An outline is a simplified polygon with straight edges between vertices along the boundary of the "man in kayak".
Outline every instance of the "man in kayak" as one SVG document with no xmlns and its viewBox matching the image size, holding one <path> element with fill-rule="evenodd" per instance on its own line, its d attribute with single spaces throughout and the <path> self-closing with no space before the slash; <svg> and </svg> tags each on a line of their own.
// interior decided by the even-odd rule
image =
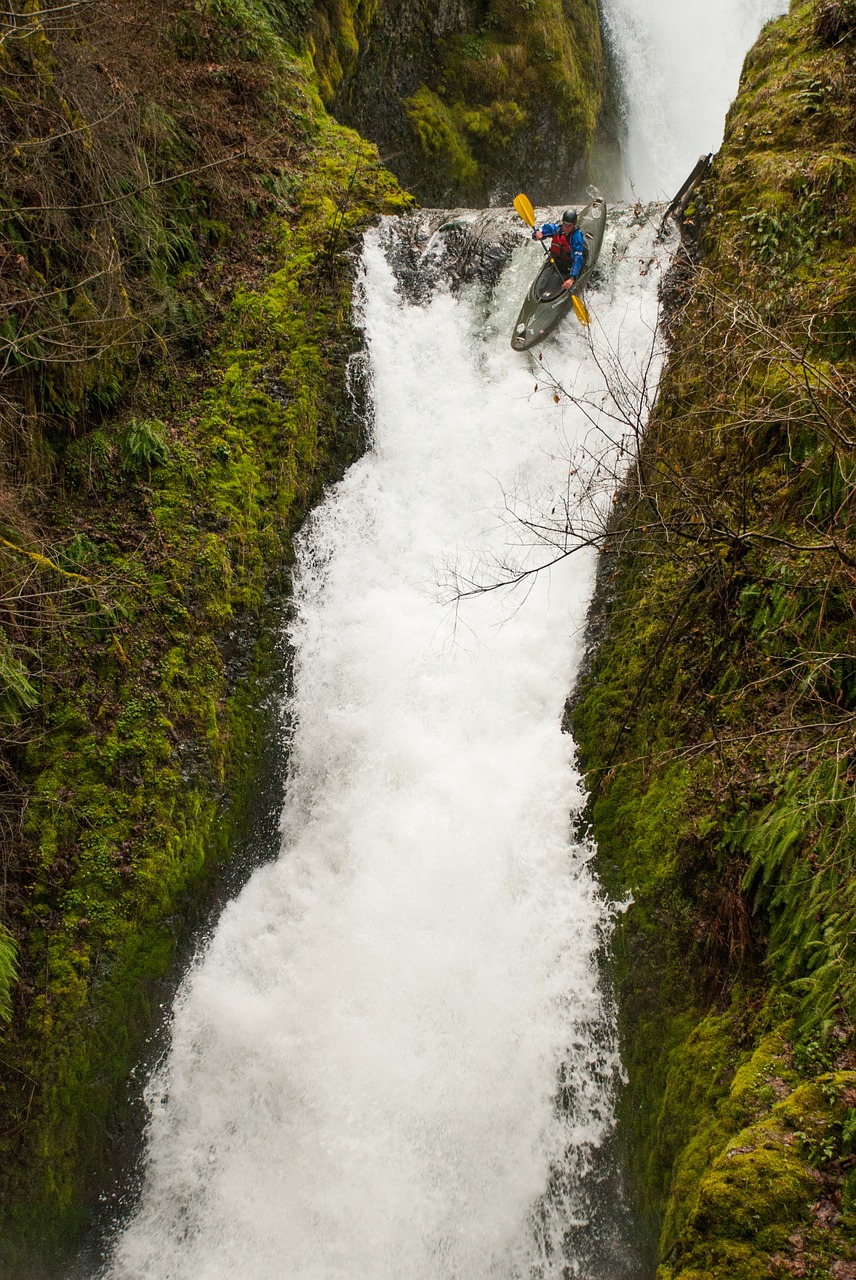
<svg viewBox="0 0 856 1280">
<path fill-rule="evenodd" d="M 533 238 L 540 241 L 547 235 L 552 237 L 550 249 L 551 259 L 564 278 L 563 289 L 572 289 L 583 267 L 585 241 L 582 231 L 577 228 L 577 213 L 573 210 L 565 210 L 560 224 L 546 223 L 539 228 L 533 231 Z"/>
</svg>

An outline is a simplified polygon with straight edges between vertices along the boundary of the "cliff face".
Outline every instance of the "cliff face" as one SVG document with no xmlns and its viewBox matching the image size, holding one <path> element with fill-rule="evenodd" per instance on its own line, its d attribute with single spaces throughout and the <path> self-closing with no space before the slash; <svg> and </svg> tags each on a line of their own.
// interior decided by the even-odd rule
<svg viewBox="0 0 856 1280">
<path fill-rule="evenodd" d="M 43 13 L 28 0 L 0 17 L 0 585 L 0 1035 L 0 1272 L 45 1275 L 54 1245 L 69 1243 L 90 1212 L 127 1097 L 127 1076 L 159 1014 L 160 988 L 195 900 L 234 841 L 258 762 L 268 593 L 288 565 L 291 532 L 325 481 L 337 477 L 363 446 L 363 426 L 344 394 L 344 366 L 358 339 L 348 323 L 354 246 L 370 218 L 411 204 L 368 143 L 330 119 L 319 101 L 310 64 L 294 50 L 305 13 L 223 1 L 182 9 L 156 3 L 66 6 Z"/>
<path fill-rule="evenodd" d="M 583 191 L 604 102 L 604 55 L 596 0 L 550 0 L 536 5 L 532 0 L 442 0 L 437 4 L 406 0 L 350 6 L 329 2 L 321 8 L 313 26 L 315 58 L 325 96 L 336 115 L 376 142 L 391 168 L 425 205 L 507 203 L 524 187 L 537 203 L 561 202 Z"/>
<path fill-rule="evenodd" d="M 856 1020 L 854 759 L 856 712 L 854 485 L 856 481 L 856 10 L 851 3 L 798 1 L 788 16 L 767 28 L 749 56 L 712 175 L 686 219 L 687 250 L 665 288 L 672 354 L 637 468 L 622 497 L 601 576 L 598 623 L 605 634 L 572 715 L 592 789 L 590 811 L 607 886 L 634 899 L 617 932 L 616 957 L 624 1050 L 629 1077 L 623 1122 L 643 1211 L 661 1261 L 661 1277 L 852 1275 L 856 1221 Z"/>
</svg>

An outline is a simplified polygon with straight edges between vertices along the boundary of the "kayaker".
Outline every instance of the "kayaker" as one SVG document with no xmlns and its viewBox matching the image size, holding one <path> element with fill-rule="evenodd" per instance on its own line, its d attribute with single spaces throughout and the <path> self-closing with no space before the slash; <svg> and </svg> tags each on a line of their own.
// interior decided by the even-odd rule
<svg viewBox="0 0 856 1280">
<path fill-rule="evenodd" d="M 552 237 L 550 251 L 552 260 L 564 278 L 562 289 L 572 289 L 583 267 L 585 244 L 584 234 L 577 226 L 577 213 L 573 210 L 564 210 L 560 224 L 546 223 L 533 231 L 533 238 L 540 241 L 547 235 Z"/>
</svg>

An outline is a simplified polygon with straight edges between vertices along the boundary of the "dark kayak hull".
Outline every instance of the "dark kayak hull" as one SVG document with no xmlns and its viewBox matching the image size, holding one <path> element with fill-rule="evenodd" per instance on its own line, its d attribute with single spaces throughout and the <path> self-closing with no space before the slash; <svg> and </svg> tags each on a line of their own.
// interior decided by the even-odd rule
<svg viewBox="0 0 856 1280">
<path fill-rule="evenodd" d="M 580 294 L 597 263 L 603 241 L 606 222 L 606 204 L 599 197 L 585 207 L 578 218 L 578 225 L 586 240 L 586 253 L 583 269 L 572 290 L 562 290 L 562 278 L 556 268 L 547 261 L 530 287 L 520 311 L 511 340 L 512 349 L 519 351 L 527 350 L 544 339 L 568 312 L 573 311 L 572 296 Z"/>
</svg>

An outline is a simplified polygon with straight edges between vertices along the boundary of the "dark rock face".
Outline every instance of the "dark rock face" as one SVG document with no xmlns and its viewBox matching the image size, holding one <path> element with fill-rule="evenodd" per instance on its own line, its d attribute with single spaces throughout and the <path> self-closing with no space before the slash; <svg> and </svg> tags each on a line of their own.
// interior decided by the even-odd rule
<svg viewBox="0 0 856 1280">
<path fill-rule="evenodd" d="M 559 203 L 584 189 L 592 148 L 604 114 L 604 55 L 596 0 L 584 0 L 571 11 L 566 0 L 550 0 L 537 6 L 530 0 L 442 0 L 430 6 L 419 0 L 388 0 L 371 8 L 328 10 L 320 15 L 315 34 L 315 57 L 325 95 L 338 116 L 377 143 L 387 164 L 424 205 L 507 203 L 522 188 L 538 203 Z"/>
</svg>

